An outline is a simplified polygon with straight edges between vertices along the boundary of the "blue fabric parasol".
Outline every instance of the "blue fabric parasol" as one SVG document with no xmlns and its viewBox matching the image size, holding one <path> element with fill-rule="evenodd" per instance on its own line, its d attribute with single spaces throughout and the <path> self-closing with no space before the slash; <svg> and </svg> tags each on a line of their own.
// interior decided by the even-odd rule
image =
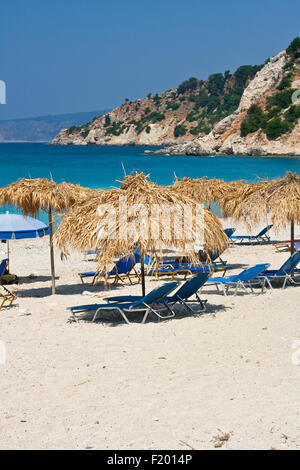
<svg viewBox="0 0 300 470">
<path fill-rule="evenodd" d="M 0 240 L 7 240 L 44 237 L 44 236 L 49 235 L 49 227 L 42 222 L 29 216 L 25 216 L 17 214 L 12 214 L 8 213 L 0 214 Z"/>
</svg>

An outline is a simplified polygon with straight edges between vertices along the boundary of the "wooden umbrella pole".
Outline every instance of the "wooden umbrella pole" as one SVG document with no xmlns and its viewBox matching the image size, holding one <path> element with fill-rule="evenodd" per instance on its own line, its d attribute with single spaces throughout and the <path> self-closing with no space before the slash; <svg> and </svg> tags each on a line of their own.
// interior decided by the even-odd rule
<svg viewBox="0 0 300 470">
<path fill-rule="evenodd" d="M 291 254 L 293 255 L 295 251 L 295 237 L 294 224 L 294 220 L 292 220 L 291 223 Z"/>
<path fill-rule="evenodd" d="M 49 218 L 49 228 L 50 248 L 50 255 L 51 269 L 52 289 L 52 295 L 56 294 L 55 293 L 55 269 L 54 258 L 53 239 L 53 225 L 52 208 L 49 208 L 48 216 Z"/>
<path fill-rule="evenodd" d="M 10 255 L 9 244 L 9 240 L 7 240 L 7 259 L 8 257 L 7 270 L 9 274 L 9 259 Z"/>
<path fill-rule="evenodd" d="M 143 298 L 146 294 L 145 289 L 145 277 L 144 260 L 144 253 L 141 253 L 141 269 L 142 285 L 142 292 Z"/>
</svg>

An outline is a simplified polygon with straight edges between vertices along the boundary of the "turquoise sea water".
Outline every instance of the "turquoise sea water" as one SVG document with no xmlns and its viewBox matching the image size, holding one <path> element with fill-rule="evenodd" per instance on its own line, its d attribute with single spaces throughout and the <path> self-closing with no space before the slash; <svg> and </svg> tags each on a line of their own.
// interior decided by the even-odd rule
<svg viewBox="0 0 300 470">
<path fill-rule="evenodd" d="M 207 157 L 158 156 L 144 154 L 145 147 L 138 147 L 130 146 L 122 147 L 92 146 L 88 147 L 64 146 L 49 146 L 39 143 L 0 143 L 0 188 L 22 177 L 48 177 L 52 175 L 53 179 L 58 182 L 65 181 L 79 184 L 92 188 L 106 188 L 120 185 L 114 180 L 123 178 L 123 164 L 127 174 L 134 170 L 150 173 L 152 181 L 162 184 L 171 184 L 174 180 L 174 173 L 179 177 L 187 176 L 196 177 L 221 178 L 225 180 L 245 179 L 250 182 L 254 181 L 258 178 L 274 178 L 282 176 L 287 170 L 300 174 L 300 159 L 296 158 L 273 157 L 275 158 L 225 156 Z"/>
<path fill-rule="evenodd" d="M 257 177 L 266 178 L 274 178 L 283 175 L 285 171 L 289 170 L 300 173 L 300 159 L 294 158 L 231 157 L 231 156 L 202 157 L 160 156 L 144 155 L 145 147 L 128 146 L 124 147 L 111 147 L 103 146 L 77 147 L 49 146 L 38 143 L 1 143 L 0 148 L 0 187 L 8 184 L 22 177 L 48 177 L 52 175 L 54 180 L 59 182 L 64 180 L 68 182 L 76 183 L 93 188 L 99 187 L 104 188 L 117 184 L 114 179 L 122 179 L 123 174 L 122 161 L 127 173 L 133 170 L 143 171 L 151 174 L 151 180 L 161 184 L 172 184 L 174 177 L 174 171 L 178 177 L 186 176 L 197 177 L 206 176 L 210 178 L 222 178 L 226 180 L 243 179 L 254 182 Z"/>
</svg>

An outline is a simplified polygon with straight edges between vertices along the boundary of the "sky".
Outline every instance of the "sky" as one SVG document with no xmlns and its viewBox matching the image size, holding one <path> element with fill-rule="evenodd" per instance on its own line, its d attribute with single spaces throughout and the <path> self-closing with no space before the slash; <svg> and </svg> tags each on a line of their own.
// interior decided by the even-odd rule
<svg viewBox="0 0 300 470">
<path fill-rule="evenodd" d="M 6 83 L 6 104 L 0 104 L 0 119 L 11 119 L 45 115 L 98 110 L 120 106 L 126 98 L 132 100 L 178 86 L 184 80 L 192 76 L 205 80 L 210 74 L 227 70 L 234 72 L 239 65 L 259 64 L 287 47 L 294 37 L 300 36 L 300 0 L 279 1 L 275 0 L 209 0 L 62 0 L 2 0 L 0 11 L 0 79 Z"/>
</svg>

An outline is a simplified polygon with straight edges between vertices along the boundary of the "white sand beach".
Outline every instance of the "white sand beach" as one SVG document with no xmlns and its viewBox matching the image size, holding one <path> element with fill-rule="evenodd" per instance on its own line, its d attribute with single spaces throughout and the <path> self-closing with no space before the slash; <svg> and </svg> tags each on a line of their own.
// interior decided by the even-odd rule
<svg viewBox="0 0 300 470">
<path fill-rule="evenodd" d="M 14 307 L 0 311 L 0 339 L 6 346 L 6 363 L 0 365 L 0 449 L 183 449 L 253 449 L 300 449 L 300 365 L 300 351 L 300 301 L 300 285 L 269 291 L 263 294 L 241 293 L 225 297 L 211 288 L 200 295 L 209 302 L 204 315 L 178 314 L 175 319 L 159 322 L 151 317 L 145 325 L 135 322 L 129 326 L 117 318 L 111 322 L 71 321 L 67 307 L 89 303 L 101 302 L 106 295 L 141 294 L 141 285 L 110 287 L 81 285 L 78 272 L 91 270 L 97 265 L 83 259 L 82 253 L 74 253 L 63 263 L 56 253 L 57 295 L 51 296 L 50 284 L 48 239 L 11 242 L 11 271 L 20 277 L 20 284 L 11 288 L 19 295 Z M 279 268 L 289 253 L 276 253 L 272 245 L 232 247 L 222 257 L 234 267 L 233 273 L 260 262 L 271 263 L 272 268 Z M 273 239 L 289 239 L 289 232 L 278 234 L 271 233 Z M 147 291 L 156 286 L 158 282 L 147 277 Z M 5 257 L 5 245 L 0 245 L 0 258 Z M 296 237 L 300 239 L 300 227 L 296 227 Z M 236 234 L 246 230 L 240 226 Z"/>
</svg>

